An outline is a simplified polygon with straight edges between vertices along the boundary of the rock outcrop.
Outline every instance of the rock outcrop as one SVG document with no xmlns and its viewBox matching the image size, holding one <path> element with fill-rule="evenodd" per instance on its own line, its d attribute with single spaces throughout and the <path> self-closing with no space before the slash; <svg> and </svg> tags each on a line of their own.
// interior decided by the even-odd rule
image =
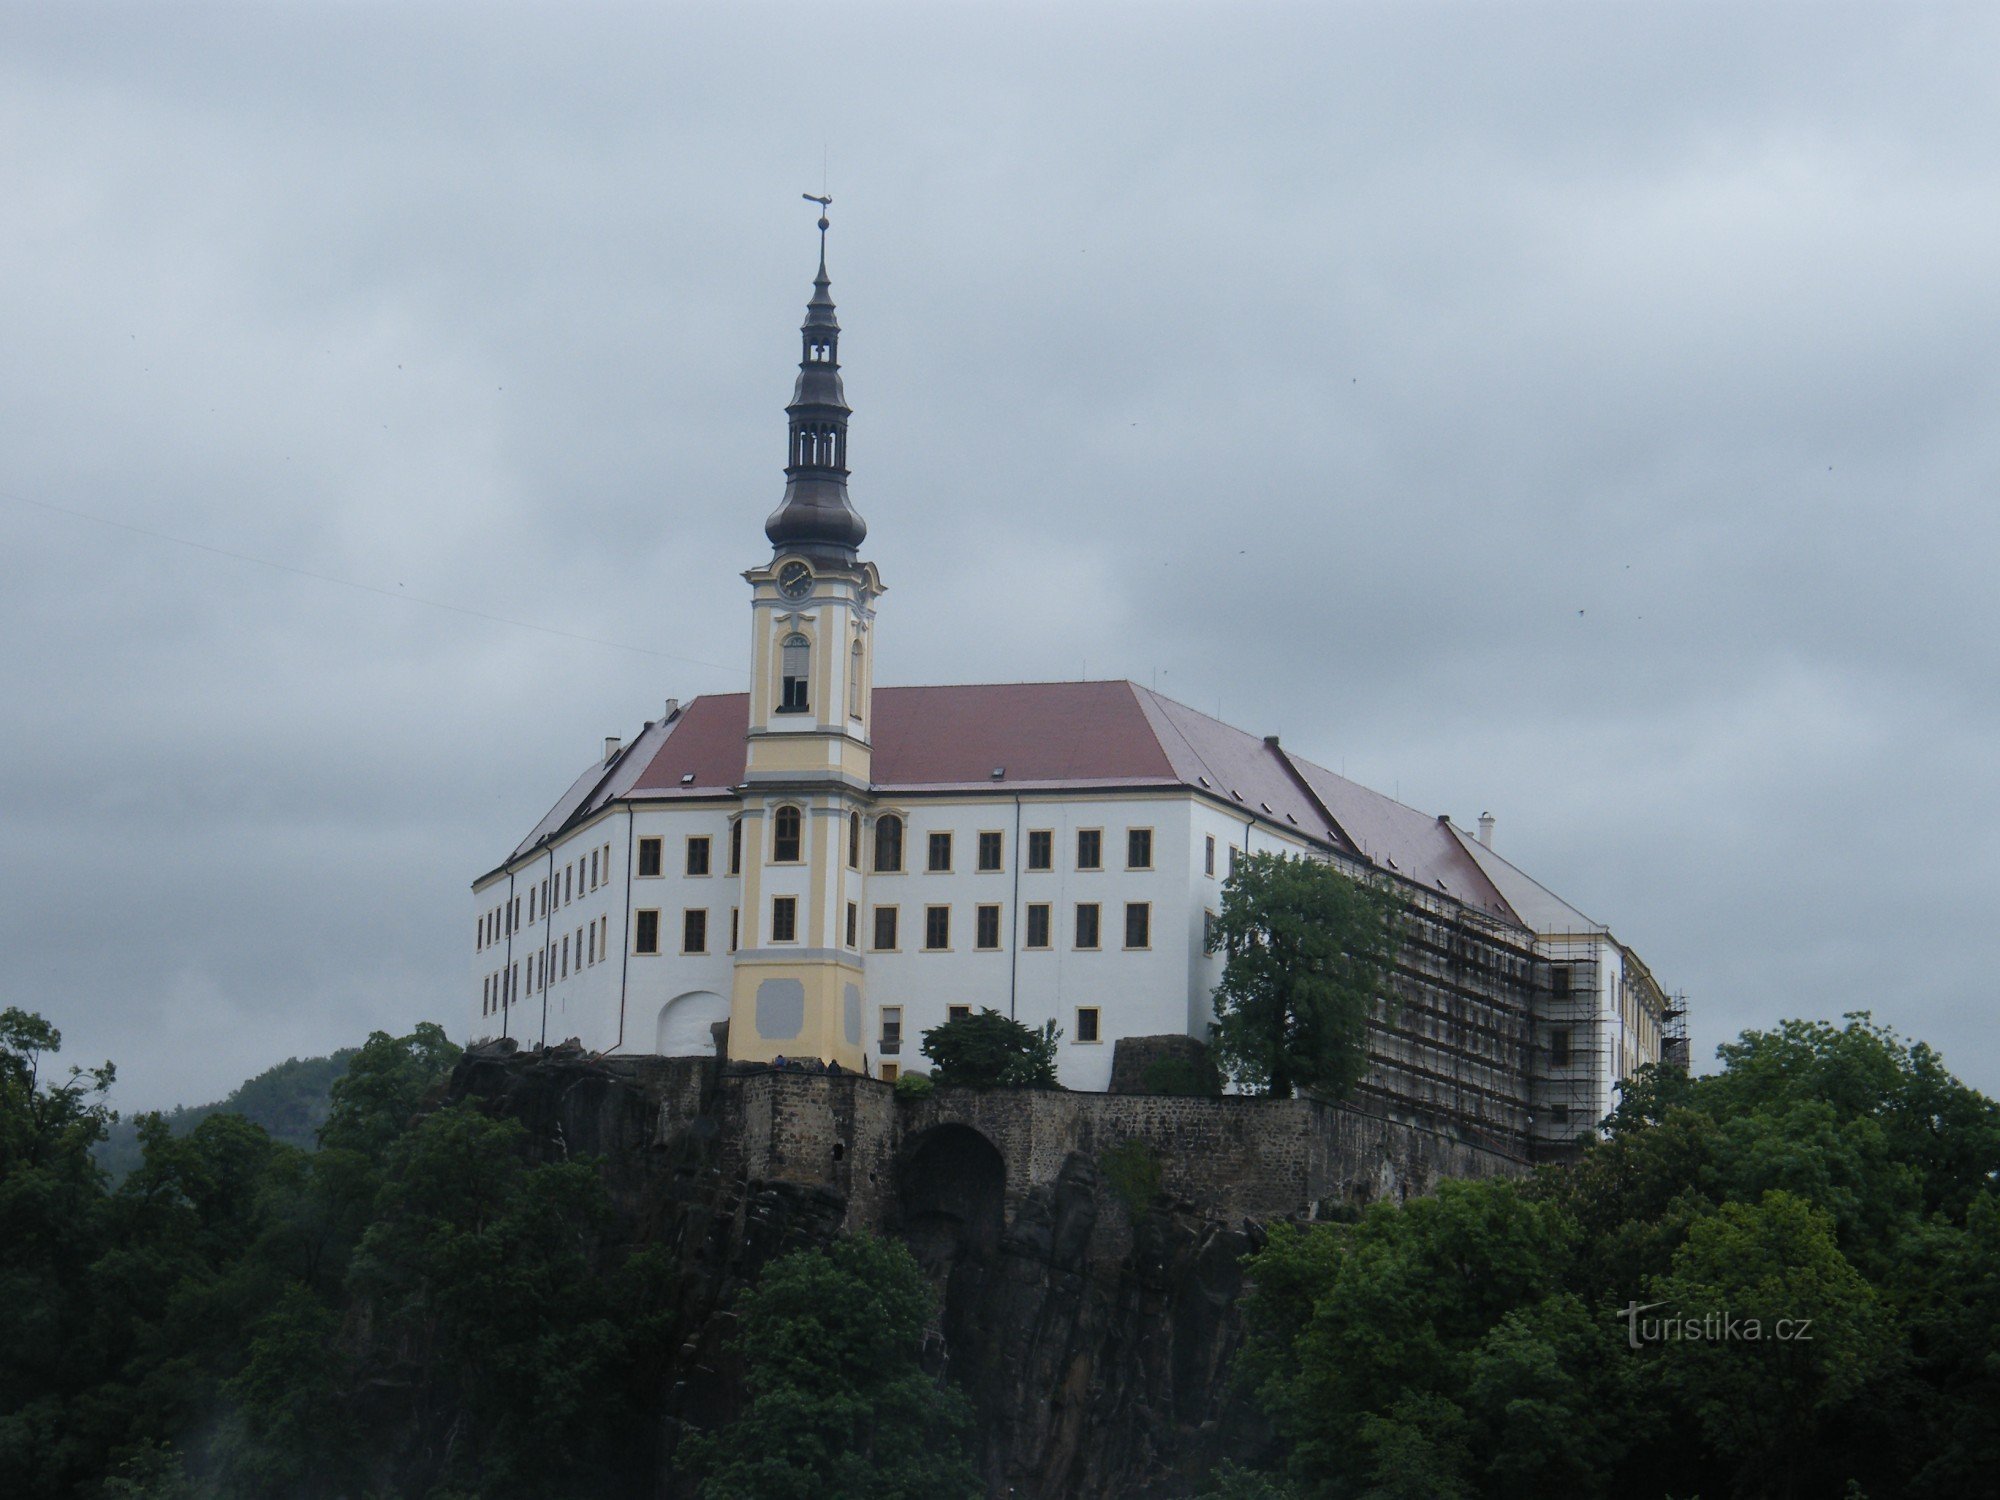
<svg viewBox="0 0 2000 1500">
<path fill-rule="evenodd" d="M 941 1310 L 925 1358 L 972 1397 L 978 1419 L 980 1468 L 994 1497 L 1187 1497 L 1221 1458 L 1256 1459 L 1269 1437 L 1229 1379 L 1241 1332 L 1242 1258 L 1262 1242 L 1264 1221 L 1426 1188 L 1441 1174 L 1518 1169 L 1444 1143 L 1405 1138 L 1372 1121 L 1291 1100 L 1259 1113 L 1257 1101 L 977 1095 L 902 1103 L 874 1080 L 740 1072 L 697 1059 L 607 1059 L 554 1050 L 533 1054 L 469 1053 L 449 1092 L 523 1123 L 541 1159 L 598 1158 L 629 1241 L 666 1247 L 677 1268 L 677 1353 L 659 1379 L 665 1467 L 652 1494 L 666 1500 L 692 1494 L 670 1461 L 676 1433 L 728 1422 L 741 1403 L 741 1371 L 730 1349 L 734 1300 L 772 1257 L 861 1229 L 903 1237 L 941 1291 Z M 1172 1143 L 1184 1136 L 1209 1154 L 1239 1152 L 1242 1160 L 1175 1161 Z"/>
</svg>

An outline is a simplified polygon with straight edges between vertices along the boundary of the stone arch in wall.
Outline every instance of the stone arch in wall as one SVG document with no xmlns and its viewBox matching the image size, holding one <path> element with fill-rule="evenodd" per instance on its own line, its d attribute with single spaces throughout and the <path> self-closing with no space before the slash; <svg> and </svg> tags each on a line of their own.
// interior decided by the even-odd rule
<svg viewBox="0 0 2000 1500">
<path fill-rule="evenodd" d="M 656 1055 L 671 1057 L 715 1055 L 715 1041 L 712 1024 L 729 1019 L 729 1001 L 715 992 L 697 990 L 683 993 L 667 1001 L 659 1011 L 656 1026 Z"/>
<path fill-rule="evenodd" d="M 1005 1222 L 1006 1165 L 1000 1152 L 984 1135 L 967 1125 L 953 1123 L 936 1126 L 909 1141 L 899 1155 L 895 1176 L 900 1231 L 921 1264 L 936 1275 L 961 1261 L 986 1257 L 998 1249 Z"/>
</svg>

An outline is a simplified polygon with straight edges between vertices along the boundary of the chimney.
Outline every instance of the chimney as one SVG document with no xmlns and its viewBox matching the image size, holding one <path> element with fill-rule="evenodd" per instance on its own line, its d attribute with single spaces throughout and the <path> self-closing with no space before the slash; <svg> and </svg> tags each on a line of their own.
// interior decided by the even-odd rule
<svg viewBox="0 0 2000 1500">
<path fill-rule="evenodd" d="M 607 764 L 616 758 L 620 751 L 622 744 L 621 738 L 617 736 L 605 736 L 603 761 Z"/>
<path fill-rule="evenodd" d="M 664 702 L 663 722 L 672 720 L 681 707 L 678 698 L 667 698 Z"/>
<path fill-rule="evenodd" d="M 1493 848 L 1493 836 L 1496 820 L 1490 812 L 1483 812 L 1477 820 L 1478 830 L 1478 842 L 1489 849 Z"/>
</svg>

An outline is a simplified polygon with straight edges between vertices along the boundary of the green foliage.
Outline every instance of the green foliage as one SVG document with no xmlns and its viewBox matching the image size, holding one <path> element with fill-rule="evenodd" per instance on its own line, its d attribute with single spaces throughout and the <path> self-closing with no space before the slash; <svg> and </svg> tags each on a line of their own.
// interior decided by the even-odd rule
<svg viewBox="0 0 2000 1500">
<path fill-rule="evenodd" d="M 322 1145 L 330 1149 L 353 1150 L 372 1155 L 384 1151 L 402 1134 L 424 1100 L 440 1087 L 462 1052 L 435 1023 L 420 1023 L 408 1037 L 396 1038 L 375 1031 L 350 1058 L 345 1073 L 331 1085 L 329 1115 L 320 1136 Z"/>
<path fill-rule="evenodd" d="M 1145 1093 L 1159 1096 L 1212 1097 L 1221 1094 L 1221 1080 L 1212 1061 L 1206 1055 L 1199 1059 L 1181 1055 L 1168 1055 L 1155 1058 L 1146 1065 L 1141 1077 L 1141 1086 Z"/>
<path fill-rule="evenodd" d="M 1100 1172 L 1135 1222 L 1151 1207 L 1161 1192 L 1164 1173 L 1158 1154 L 1147 1143 L 1137 1140 L 1127 1140 L 1100 1154 L 1098 1161 Z"/>
<path fill-rule="evenodd" d="M 982 1491 L 964 1451 L 972 1415 L 963 1394 L 924 1373 L 919 1358 L 922 1336 L 934 1312 L 934 1297 L 913 1257 L 899 1244 L 859 1234 L 839 1240 L 827 1251 L 801 1250 L 772 1261 L 739 1303 L 736 1347 L 746 1364 L 747 1408 L 736 1422 L 714 1434 L 689 1436 L 676 1456 L 701 1476 L 702 1500 L 973 1500 Z"/>
<path fill-rule="evenodd" d="M 936 1085 L 930 1075 L 920 1072 L 905 1072 L 898 1075 L 894 1086 L 897 1099 L 909 1101 L 921 1100 L 934 1094 Z"/>
<path fill-rule="evenodd" d="M 981 1088 L 1004 1087 L 1059 1088 L 1055 1058 L 1061 1032 L 1052 1018 L 1039 1028 L 1028 1027 L 988 1007 L 924 1032 L 921 1051 L 934 1063 L 933 1079 L 937 1085 Z"/>
<path fill-rule="evenodd" d="M 57 1073 L 48 1064 L 61 1039 L 43 1019 L 12 1010 L 0 1015 L 0 1415 L 0 1492 L 12 1497 L 291 1497 L 312 1500 L 376 1493 L 556 1498 L 651 1472 L 648 1375 L 670 1355 L 662 1329 L 673 1298 L 660 1258 L 603 1244 L 609 1204 L 589 1163 L 532 1164 L 518 1130 L 463 1108 L 424 1111 L 458 1053 L 434 1025 L 400 1038 L 372 1036 L 332 1094 L 322 1150 L 281 1144 L 240 1113 L 137 1120 L 135 1163 L 114 1190 L 91 1156 L 111 1117 L 101 1100 L 111 1069 Z M 295 1068 L 265 1078 L 298 1081 Z"/>
<path fill-rule="evenodd" d="M 1249 1339 L 1237 1369 L 1287 1443 L 1285 1477 L 1301 1497 L 1421 1495 L 1470 1497 L 1865 1494 L 1880 1500 L 1983 1493 L 2000 1458 L 2000 1175 L 2000 1108 L 1950 1077 L 1934 1054 L 1856 1016 L 1842 1026 L 1792 1022 L 1722 1048 L 1723 1071 L 1707 1078 L 1652 1071 L 1627 1088 L 1607 1138 L 1571 1167 L 1545 1169 L 1529 1180 L 1444 1183 L 1434 1198 L 1373 1207 L 1351 1226 L 1277 1226 L 1250 1265 Z"/>
<path fill-rule="evenodd" d="M 1343 1096 L 1366 1071 L 1366 1027 L 1378 1004 L 1386 1003 L 1387 981 L 1398 946 L 1395 898 L 1386 887 L 1352 878 L 1324 861 L 1262 852 L 1239 859 L 1227 882 L 1211 938 L 1214 948 L 1229 955 L 1215 995 L 1214 1045 L 1223 1069 L 1241 1088 L 1287 1098 L 1300 1086 L 1332 1099 Z"/>
<path fill-rule="evenodd" d="M 246 1081 L 221 1102 L 176 1108 L 164 1115 L 169 1129 L 176 1135 L 186 1135 L 211 1115 L 237 1114 L 263 1129 L 275 1141 L 307 1149 L 313 1148 L 331 1110 L 331 1086 L 344 1072 L 354 1049 L 340 1049 L 330 1056 L 287 1060 Z M 117 1182 L 140 1164 L 143 1152 L 136 1121 L 113 1124 L 96 1149 L 96 1160 Z"/>
</svg>

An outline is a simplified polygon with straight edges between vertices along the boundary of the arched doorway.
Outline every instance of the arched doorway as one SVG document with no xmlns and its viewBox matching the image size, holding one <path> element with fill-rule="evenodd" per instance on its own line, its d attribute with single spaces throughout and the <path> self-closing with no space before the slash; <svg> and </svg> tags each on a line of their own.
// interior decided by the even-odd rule
<svg viewBox="0 0 2000 1500">
<path fill-rule="evenodd" d="M 998 1150 L 979 1132 L 963 1124 L 945 1124 L 928 1131 L 906 1147 L 897 1168 L 897 1194 L 902 1233 L 919 1260 L 936 1273 L 961 1260 L 990 1254 L 998 1248 L 1004 1226 L 1005 1164 Z"/>
<path fill-rule="evenodd" d="M 729 1002 L 721 995 L 708 991 L 692 991 L 676 996 L 661 1007 L 656 1026 L 656 1056 L 714 1056 L 715 1042 L 712 1027 L 714 1023 L 728 1020 Z"/>
</svg>

